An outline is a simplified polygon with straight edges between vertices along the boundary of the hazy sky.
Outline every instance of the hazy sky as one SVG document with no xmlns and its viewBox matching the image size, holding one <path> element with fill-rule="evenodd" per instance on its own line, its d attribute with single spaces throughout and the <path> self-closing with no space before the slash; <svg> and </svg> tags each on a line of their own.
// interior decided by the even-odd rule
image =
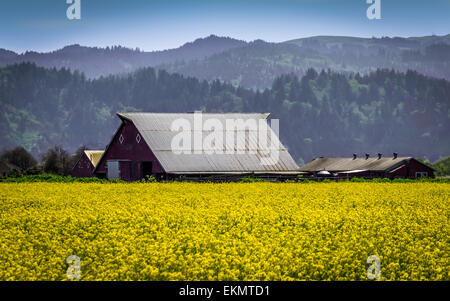
<svg viewBox="0 0 450 301">
<path fill-rule="evenodd" d="M 276 42 L 317 35 L 341 35 L 361 37 L 443 35 L 450 33 L 450 0 L 381 0 L 381 20 L 369 20 L 366 16 L 366 11 L 369 6 L 365 0 L 125 0 L 81 0 L 81 20 L 67 20 L 66 11 L 69 6 L 65 0 L 0 0 L 0 47 L 20 52 L 28 50 L 43 51 L 54 50 L 70 44 L 104 47 L 114 45 L 120 45 L 149 51 L 173 48 L 190 41 L 213 34 L 232 37 L 249 41 L 259 39 Z"/>
</svg>

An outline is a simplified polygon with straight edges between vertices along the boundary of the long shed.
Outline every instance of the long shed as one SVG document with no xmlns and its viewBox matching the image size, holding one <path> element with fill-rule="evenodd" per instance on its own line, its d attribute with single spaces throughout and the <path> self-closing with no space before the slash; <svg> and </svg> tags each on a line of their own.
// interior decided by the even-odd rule
<svg viewBox="0 0 450 301">
<path fill-rule="evenodd" d="M 369 153 L 362 157 L 358 157 L 355 153 L 351 158 L 328 158 L 322 157 L 313 159 L 313 160 L 300 168 L 299 170 L 307 175 L 319 177 L 326 172 L 332 177 L 347 178 L 358 177 L 373 178 L 377 177 L 396 178 L 418 178 L 423 176 L 428 177 L 434 177 L 434 169 L 429 166 L 424 164 L 412 157 L 399 157 L 396 152 L 390 157 L 384 157 L 379 153 L 372 158 Z"/>
</svg>

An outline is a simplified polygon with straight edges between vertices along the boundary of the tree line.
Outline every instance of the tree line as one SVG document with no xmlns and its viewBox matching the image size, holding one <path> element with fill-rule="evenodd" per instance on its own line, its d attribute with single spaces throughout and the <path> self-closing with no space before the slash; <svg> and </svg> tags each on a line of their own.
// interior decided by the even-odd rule
<svg viewBox="0 0 450 301">
<path fill-rule="evenodd" d="M 331 71 L 310 69 L 301 78 L 294 74 L 288 74 L 277 77 L 271 87 L 261 91 L 239 87 L 217 80 L 209 82 L 150 68 L 145 68 L 131 74 L 88 79 L 82 73 L 61 69 L 47 69 L 28 63 L 0 67 L 0 148 L 13 148 L 19 144 L 36 157 L 42 157 L 53 145 L 61 145 L 71 154 L 84 144 L 91 149 L 105 149 L 120 122 L 114 113 L 139 111 L 158 112 L 190 112 L 198 110 L 214 113 L 235 112 L 270 112 L 271 116 L 280 120 L 280 139 L 300 166 L 318 156 L 347 157 L 354 153 L 381 153 L 389 155 L 396 151 L 401 155 L 410 155 L 434 162 L 450 155 L 450 140 L 447 132 L 450 127 L 450 83 L 446 80 L 427 77 L 414 71 L 398 72 L 384 68 L 362 76 L 358 73 L 344 74 Z"/>
<path fill-rule="evenodd" d="M 60 146 L 54 146 L 46 151 L 41 157 L 40 162 L 22 146 L 18 146 L 14 148 L 4 150 L 0 155 L 0 168 L 3 176 L 14 177 L 18 177 L 26 175 L 53 174 L 63 176 L 70 176 L 72 168 L 73 168 L 81 156 L 86 147 L 82 146 L 73 154 L 71 154 Z"/>
</svg>

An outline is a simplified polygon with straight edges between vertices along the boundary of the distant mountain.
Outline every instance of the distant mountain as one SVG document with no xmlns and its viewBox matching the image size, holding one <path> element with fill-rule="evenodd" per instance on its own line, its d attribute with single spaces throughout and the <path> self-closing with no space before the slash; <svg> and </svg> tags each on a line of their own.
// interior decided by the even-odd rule
<svg viewBox="0 0 450 301">
<path fill-rule="evenodd" d="M 392 69 L 403 72 L 411 70 L 430 76 L 450 80 L 450 35 L 403 38 L 398 37 L 368 38 L 330 36 L 321 36 L 292 40 L 281 43 L 270 43 L 260 40 L 249 43 L 239 40 L 211 35 L 203 39 L 199 39 L 175 49 L 153 52 L 144 52 L 118 46 L 110 48 L 94 48 L 72 45 L 50 53 L 27 52 L 19 55 L 10 51 L 0 49 L 0 66 L 22 62 L 31 62 L 47 68 L 55 67 L 59 68 L 63 67 L 82 72 L 89 78 L 132 72 L 140 68 L 149 66 L 210 81 L 217 79 L 249 88 L 263 89 L 270 87 L 274 79 L 284 74 L 292 73 L 302 77 L 310 67 L 318 70 L 327 69 L 343 73 L 358 73 L 367 74 L 380 68 Z"/>
<path fill-rule="evenodd" d="M 387 47 L 393 50 L 401 51 L 402 50 L 413 49 L 417 50 L 435 44 L 445 43 L 446 44 L 450 44 L 450 34 L 445 36 L 430 36 L 405 38 L 399 37 L 365 38 L 338 36 L 319 36 L 297 39 L 284 42 L 284 43 L 295 44 L 299 46 L 310 48 L 324 52 L 330 52 L 337 49 L 359 50 L 365 53 L 372 51 L 372 54 L 377 54 L 379 47 Z"/>
<path fill-rule="evenodd" d="M 147 52 L 143 52 L 138 49 L 131 49 L 119 46 L 103 48 L 91 47 L 76 45 L 67 46 L 59 50 L 47 53 L 29 52 L 22 54 L 18 54 L 8 50 L 0 49 L 0 66 L 5 66 L 11 64 L 25 62 L 31 62 L 43 67 L 50 68 L 66 68 L 74 71 L 77 70 L 84 73 L 87 77 L 92 78 L 114 74 L 128 73 L 143 67 L 154 66 L 166 63 L 173 63 L 179 61 L 187 61 L 195 59 L 200 59 L 235 48 L 245 46 L 247 42 L 230 38 L 211 35 L 209 37 L 198 39 L 193 42 L 187 43 L 179 48 L 161 51 Z"/>
<path fill-rule="evenodd" d="M 275 78 L 283 74 L 292 73 L 302 77 L 309 68 L 324 69 L 347 73 L 361 73 L 366 74 L 379 68 L 386 68 L 404 72 L 408 70 L 414 70 L 426 75 L 450 80 L 450 35 L 446 36 L 433 36 L 414 38 L 372 38 L 332 37 L 322 36 L 293 40 L 282 43 L 269 43 L 259 40 L 242 47 L 233 49 L 198 60 L 165 64 L 158 67 L 169 71 L 208 80 L 217 78 L 238 85 L 261 89 L 269 87 Z"/>
</svg>

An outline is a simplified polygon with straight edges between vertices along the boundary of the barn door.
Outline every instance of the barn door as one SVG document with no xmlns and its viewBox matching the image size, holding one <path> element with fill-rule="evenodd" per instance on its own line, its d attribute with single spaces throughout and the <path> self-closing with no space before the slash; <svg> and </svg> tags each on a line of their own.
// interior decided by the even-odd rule
<svg viewBox="0 0 450 301">
<path fill-rule="evenodd" d="M 119 161 L 115 161 L 109 160 L 107 162 L 107 177 L 109 180 L 113 179 L 117 179 L 120 177 L 119 170 Z"/>
<path fill-rule="evenodd" d="M 143 177 L 146 178 L 147 176 L 151 176 L 153 173 L 153 166 L 152 162 L 143 162 Z"/>
<path fill-rule="evenodd" d="M 121 180 L 127 181 L 131 181 L 132 180 L 131 175 L 131 161 L 120 161 L 119 164 L 120 172 L 120 176 Z"/>
</svg>

